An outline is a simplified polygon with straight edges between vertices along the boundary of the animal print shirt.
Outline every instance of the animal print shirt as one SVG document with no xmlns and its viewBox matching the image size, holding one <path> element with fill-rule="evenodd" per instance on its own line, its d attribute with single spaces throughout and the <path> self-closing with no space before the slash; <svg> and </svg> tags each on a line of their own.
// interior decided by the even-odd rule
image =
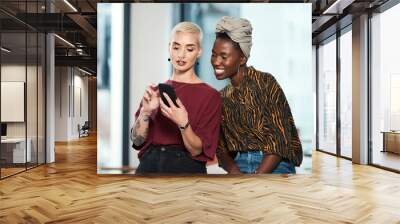
<svg viewBox="0 0 400 224">
<path fill-rule="evenodd" d="M 252 67 L 249 67 L 246 74 L 238 87 L 234 87 L 231 83 L 220 91 L 222 99 L 222 117 L 220 139 L 217 154 L 226 151 L 232 154 L 239 152 L 261 150 L 266 153 L 278 155 L 291 161 L 298 167 L 302 161 L 302 147 L 289 105 L 283 91 L 278 83 L 272 75 L 258 71 Z"/>
</svg>

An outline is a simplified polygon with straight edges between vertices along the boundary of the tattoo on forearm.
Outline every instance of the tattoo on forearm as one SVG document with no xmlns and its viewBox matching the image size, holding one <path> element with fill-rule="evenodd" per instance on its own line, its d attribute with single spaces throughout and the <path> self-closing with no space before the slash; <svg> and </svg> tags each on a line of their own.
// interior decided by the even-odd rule
<svg viewBox="0 0 400 224">
<path fill-rule="evenodd" d="M 132 140 L 134 145 L 138 146 L 143 144 L 145 140 L 145 136 L 147 136 L 149 127 L 147 126 L 142 134 L 138 134 L 138 131 L 143 124 L 141 124 L 142 121 L 147 123 L 149 120 L 149 116 L 142 116 L 144 117 L 140 118 L 137 120 L 133 129 L 132 136 Z"/>
<path fill-rule="evenodd" d="M 134 129 L 133 127 L 132 140 L 133 144 L 137 146 L 142 145 L 145 140 L 143 136 L 139 135 L 137 134 L 139 133 L 137 133 L 140 127 L 140 120 L 138 119 L 136 123 Z"/>
<path fill-rule="evenodd" d="M 133 140 L 133 144 L 137 146 L 139 146 L 143 144 L 145 140 L 144 137 L 139 135 L 139 136 L 134 137 Z"/>
</svg>

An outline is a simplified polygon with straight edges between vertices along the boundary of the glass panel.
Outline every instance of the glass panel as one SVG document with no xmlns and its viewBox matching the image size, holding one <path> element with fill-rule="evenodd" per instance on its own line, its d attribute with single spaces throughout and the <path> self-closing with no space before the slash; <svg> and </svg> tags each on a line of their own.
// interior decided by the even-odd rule
<svg viewBox="0 0 400 224">
<path fill-rule="evenodd" d="M 21 171 L 25 170 L 25 163 L 27 158 L 29 159 L 30 151 L 26 152 L 26 133 L 25 110 L 26 73 L 26 32 L 21 32 L 19 33 L 1 33 L 1 44 L 2 48 L 7 50 L 1 50 L 1 118 L 3 129 L 1 144 L 1 166 L 3 167 L 1 171 L 3 177 L 11 175 Z"/>
<path fill-rule="evenodd" d="M 400 64 L 398 61 L 398 52 L 400 52 L 400 44 L 398 41 L 400 38 L 400 34 L 396 28 L 400 17 L 400 5 L 397 5 L 392 8 L 380 14 L 375 15 L 372 19 L 372 81 L 371 79 L 372 87 L 372 140 L 373 146 L 372 163 L 393 169 L 400 170 L 400 107 L 399 103 L 400 89 Z"/>
<path fill-rule="evenodd" d="M 27 93 L 26 97 L 27 105 L 27 135 L 28 149 L 30 148 L 31 153 L 29 155 L 28 162 L 27 164 L 28 168 L 37 165 L 37 131 L 38 133 L 37 117 L 38 113 L 37 112 L 38 109 L 37 104 L 37 81 L 38 67 L 37 69 L 38 58 L 37 56 L 38 52 L 37 45 L 38 37 L 36 32 L 27 32 L 28 44 L 28 53 L 27 57 L 28 61 L 27 66 Z"/>
<path fill-rule="evenodd" d="M 38 84 L 38 35 L 37 31 L 28 29 L 27 32 L 27 74 L 27 127 L 27 142 L 31 152 L 27 165 L 28 168 L 33 167 L 37 165 L 38 155 L 38 140 L 37 138 L 38 126 Z M 34 1 L 35 2 L 27 2 L 27 7 L 26 11 L 28 16 L 27 18 L 34 24 L 38 23 L 38 17 L 32 15 L 38 13 L 39 9 L 38 2 Z"/>
<path fill-rule="evenodd" d="M 30 26 L 28 26 L 21 21 L 38 19 L 35 13 L 45 13 L 45 0 L 40 1 L 1 1 L 0 6 L 13 14 L 19 20 L 12 18 L 5 14 L 0 13 L 2 57 L 0 60 L 1 66 L 2 98 L 2 103 L 1 110 L 2 114 L 3 130 L 4 134 L 0 150 L 0 167 L 6 167 L 1 170 L 1 178 L 7 176 L 34 166 L 45 161 L 44 145 L 45 121 L 45 80 L 44 76 L 45 54 L 45 38 L 44 34 L 40 34 Z M 29 21 L 34 25 L 38 21 Z"/>
<path fill-rule="evenodd" d="M 45 61 L 46 57 L 45 46 L 45 34 L 39 34 L 38 56 L 39 60 L 38 67 L 38 145 L 38 163 L 41 164 L 45 163 L 45 86 L 46 88 L 45 81 Z"/>
<path fill-rule="evenodd" d="M 319 124 L 318 122 L 319 132 L 319 149 L 332 153 L 336 153 L 336 37 L 335 39 L 323 45 L 318 48 L 318 61 L 319 69 L 318 73 L 319 77 L 318 92 Z"/>
<path fill-rule="evenodd" d="M 340 108 L 341 112 L 340 116 L 341 124 L 341 155 L 347 157 L 352 158 L 352 32 L 350 31 L 340 36 L 340 59 L 341 67 L 340 90 Z"/>
</svg>

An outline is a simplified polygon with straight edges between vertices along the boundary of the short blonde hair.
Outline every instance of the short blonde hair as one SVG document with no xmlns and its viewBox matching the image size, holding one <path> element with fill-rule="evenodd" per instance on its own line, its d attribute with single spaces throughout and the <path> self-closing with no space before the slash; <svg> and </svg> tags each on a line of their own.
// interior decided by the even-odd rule
<svg viewBox="0 0 400 224">
<path fill-rule="evenodd" d="M 186 22 L 181 22 L 175 25 L 171 32 L 171 38 L 175 33 L 182 32 L 198 34 L 199 38 L 199 45 L 201 46 L 202 39 L 203 37 L 203 33 L 201 29 L 197 24 L 190 22 L 184 21 Z"/>
</svg>

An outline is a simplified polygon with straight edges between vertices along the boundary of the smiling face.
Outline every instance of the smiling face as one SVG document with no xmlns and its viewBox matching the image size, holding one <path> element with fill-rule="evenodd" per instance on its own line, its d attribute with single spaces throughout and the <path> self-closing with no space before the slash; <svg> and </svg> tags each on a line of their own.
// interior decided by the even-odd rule
<svg viewBox="0 0 400 224">
<path fill-rule="evenodd" d="M 200 46 L 200 38 L 198 33 L 183 32 L 179 31 L 174 33 L 171 38 L 169 49 L 170 54 L 171 62 L 174 68 L 175 69 L 181 72 L 185 72 L 192 68 L 196 62 L 197 58 L 201 57 L 202 50 Z"/>
<path fill-rule="evenodd" d="M 217 37 L 214 43 L 213 49 L 212 50 L 211 63 L 214 69 L 215 76 L 218 80 L 222 80 L 227 78 L 231 78 L 235 75 L 238 74 L 240 66 L 246 64 L 246 59 L 241 51 L 238 47 L 235 42 L 227 38 L 221 38 Z"/>
</svg>

